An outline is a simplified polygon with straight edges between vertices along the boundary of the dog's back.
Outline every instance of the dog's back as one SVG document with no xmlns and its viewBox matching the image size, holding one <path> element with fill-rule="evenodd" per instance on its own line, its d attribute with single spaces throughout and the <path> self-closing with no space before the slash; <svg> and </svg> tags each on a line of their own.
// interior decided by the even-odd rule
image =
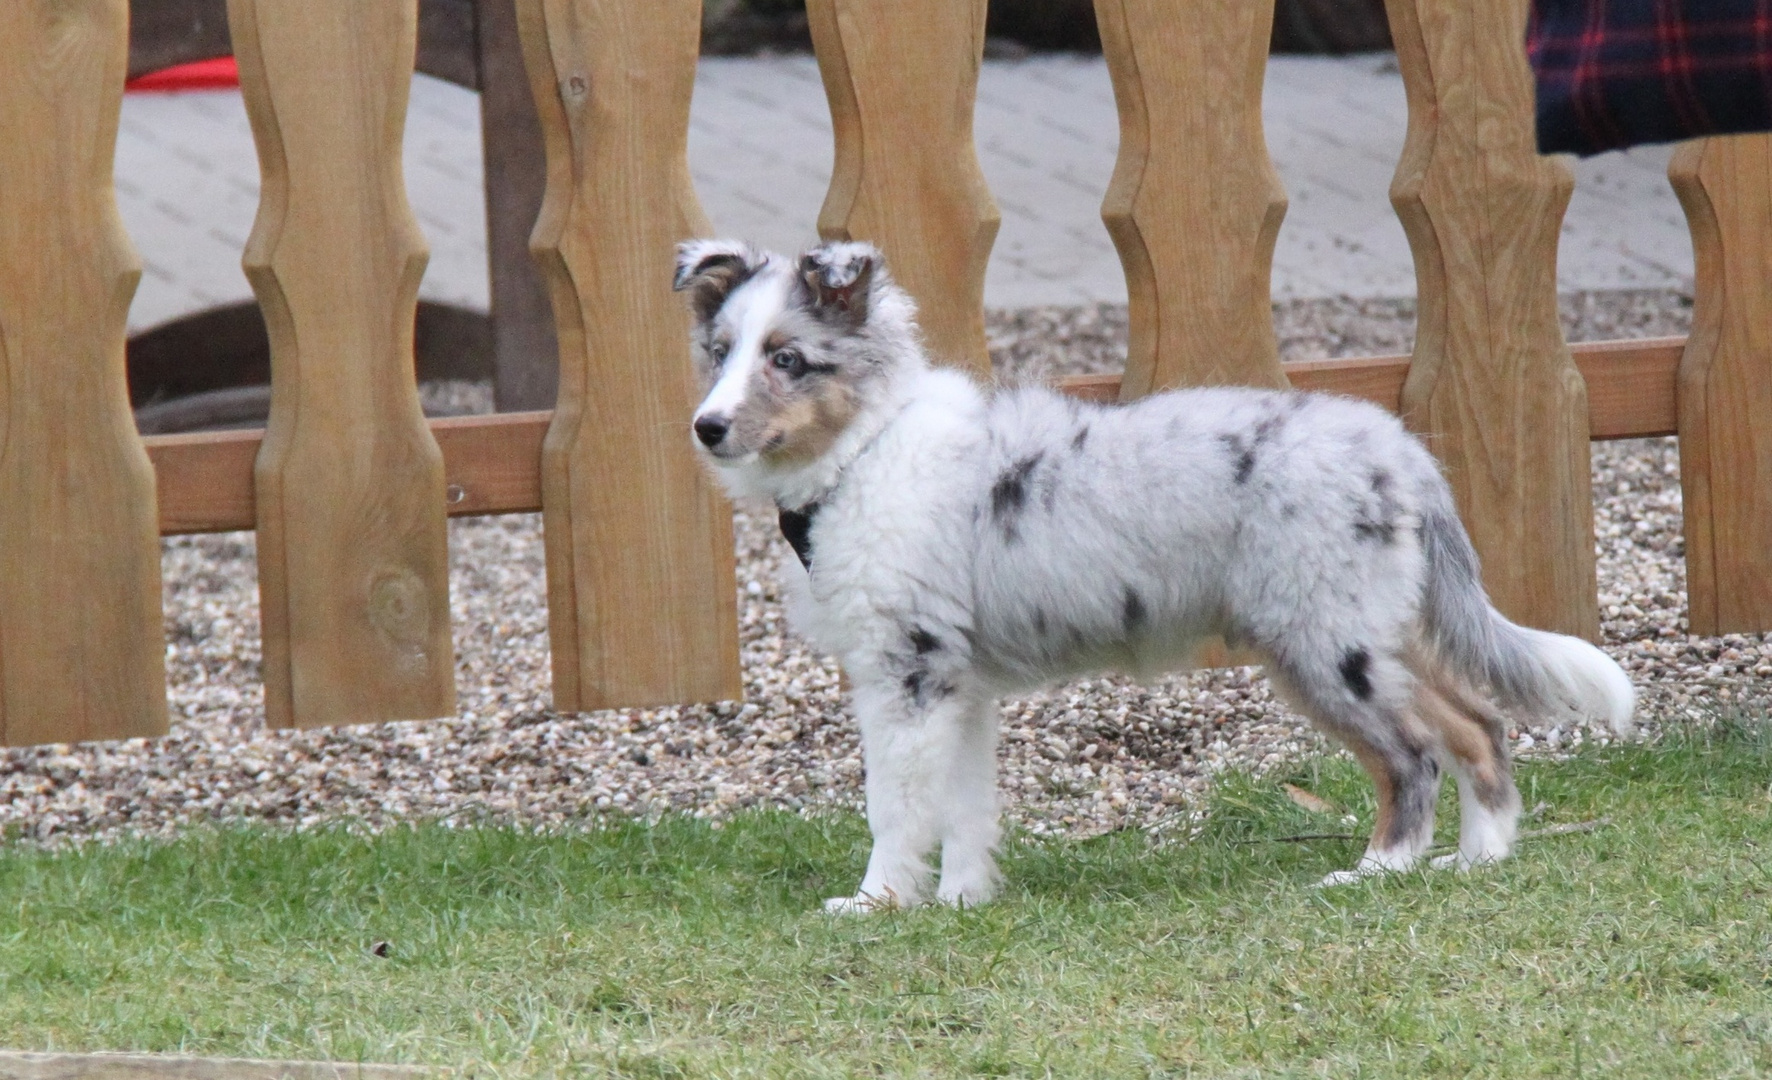
<svg viewBox="0 0 1772 1080">
<path fill-rule="evenodd" d="M 1171 667 L 1206 633 L 1260 641 L 1295 629 L 1300 597 L 1312 597 L 1316 616 L 1354 626 L 1378 603 L 1387 621 L 1409 617 L 1421 600 L 1421 492 L 1440 482 L 1433 461 L 1391 416 L 1354 400 L 1236 388 L 1174 391 L 1116 407 L 1079 403 L 1038 388 L 1000 393 L 990 406 L 988 489 L 978 493 L 976 584 L 979 638 L 988 659 L 1010 676 L 1036 680 L 1109 666 L 1149 672 Z"/>
</svg>

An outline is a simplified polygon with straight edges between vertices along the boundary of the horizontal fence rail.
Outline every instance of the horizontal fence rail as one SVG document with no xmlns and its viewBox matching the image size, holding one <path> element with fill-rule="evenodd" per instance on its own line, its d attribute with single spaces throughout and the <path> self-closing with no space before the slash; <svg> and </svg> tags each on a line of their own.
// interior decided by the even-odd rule
<svg viewBox="0 0 1772 1080">
<path fill-rule="evenodd" d="M 549 410 L 433 419 L 428 422 L 445 460 L 447 514 L 462 517 L 542 511 L 541 451 L 553 414 Z M 145 441 L 159 481 L 161 533 L 168 536 L 252 529 L 255 518 L 253 464 L 264 436 L 259 430 L 148 436 Z M 1575 344 L 1570 348 L 1589 389 L 1591 439 L 1601 440 L 1677 434 L 1676 383 L 1685 337 Z M 1408 356 L 1383 356 L 1290 363 L 1282 367 L 1294 389 L 1340 394 L 1365 400 L 1398 413 L 1410 362 Z M 1121 400 L 1122 376 L 1115 374 L 1068 376 L 1056 385 L 1061 391 L 1082 399 L 1106 403 Z"/>
<path fill-rule="evenodd" d="M 416 0 L 226 0 L 263 176 L 260 216 L 243 256 L 273 342 L 268 429 L 141 438 L 129 423 L 122 362 L 124 314 L 140 269 L 118 222 L 110 179 L 129 33 L 127 0 L 17 0 L 0 6 L 0 57 L 12 78 L 0 109 L 0 741 L 12 744 L 158 734 L 167 725 L 156 535 L 257 529 L 269 722 L 290 727 L 446 715 L 453 707 L 445 517 L 537 511 L 543 514 L 556 705 L 567 710 L 738 697 L 740 691 L 731 517 L 691 453 L 685 422 L 694 399 L 683 306 L 669 291 L 674 242 L 712 231 L 690 184 L 685 155 L 700 0 L 478 0 L 477 24 L 520 39 L 548 177 L 530 245 L 552 299 L 552 327 L 524 331 L 560 355 L 555 409 L 425 421 L 417 408 L 411 326 L 425 248 L 406 204 L 399 148 L 419 37 Z M 1442 457 L 1499 607 L 1521 622 L 1591 636 L 1598 632 L 1588 441 L 1680 434 L 1692 627 L 1698 633 L 1772 630 L 1772 135 L 1703 140 L 1681 148 L 1669 173 L 1692 226 L 1697 269 L 1691 338 L 1566 345 L 1556 318 L 1556 240 L 1572 182 L 1564 164 L 1535 154 L 1521 0 L 1386 0 L 1410 108 L 1406 142 L 1390 192 L 1416 260 L 1419 317 L 1413 355 L 1280 364 L 1271 319 L 1269 271 L 1287 200 L 1267 155 L 1259 110 L 1272 3 L 1207 0 L 1095 0 L 1120 118 L 1120 155 L 1102 209 L 1129 283 L 1130 339 L 1125 373 L 1064 379 L 1065 392 L 1108 403 L 1177 385 L 1242 383 L 1347 393 L 1397 412 Z M 982 282 L 999 216 L 979 169 L 971 131 L 987 0 L 807 0 L 837 148 L 821 233 L 878 242 L 921 307 L 935 353 L 983 375 Z M 488 126 L 515 114 L 510 86 L 481 71 Z"/>
</svg>

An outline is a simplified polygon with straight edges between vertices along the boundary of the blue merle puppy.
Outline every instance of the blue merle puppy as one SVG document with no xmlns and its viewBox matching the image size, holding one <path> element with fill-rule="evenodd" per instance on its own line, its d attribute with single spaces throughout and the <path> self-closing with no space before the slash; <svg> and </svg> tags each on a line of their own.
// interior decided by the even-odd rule
<svg viewBox="0 0 1772 1080">
<path fill-rule="evenodd" d="M 1430 844 L 1442 762 L 1453 769 L 1461 795 L 1461 841 L 1449 864 L 1469 868 L 1510 854 L 1520 810 L 1499 709 L 1628 727 L 1635 695 L 1620 667 L 1585 641 L 1513 625 L 1487 602 L 1473 550 L 1434 458 L 1392 416 L 1366 403 L 1334 396 L 1229 388 L 1174 391 L 1115 406 L 1090 405 L 1039 387 L 991 391 L 925 358 L 910 298 L 889 279 L 880 251 L 863 243 L 825 243 L 795 260 L 721 240 L 682 244 L 675 283 L 695 310 L 692 350 L 708 389 L 692 420 L 697 449 L 733 495 L 770 497 L 802 564 L 796 627 L 839 659 L 852 681 L 864 752 L 872 855 L 856 893 L 826 903 L 835 912 L 915 904 L 927 897 L 930 853 L 940 847 L 939 901 L 979 904 L 997 887 L 996 698 L 1107 668 L 1143 675 L 1186 667 L 1200 642 L 1215 635 L 1259 654 L 1286 699 L 1355 754 L 1376 783 L 1380 806 L 1368 849 L 1354 869 L 1328 875 L 1326 885 L 1415 865 Z"/>
</svg>

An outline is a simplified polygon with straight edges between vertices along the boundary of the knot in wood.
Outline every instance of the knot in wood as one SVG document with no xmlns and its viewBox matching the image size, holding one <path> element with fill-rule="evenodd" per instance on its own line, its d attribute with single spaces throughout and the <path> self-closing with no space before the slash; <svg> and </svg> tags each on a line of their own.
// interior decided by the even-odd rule
<svg viewBox="0 0 1772 1080">
<path fill-rule="evenodd" d="M 403 654 L 422 659 L 430 621 L 429 597 L 423 582 L 417 574 L 406 568 L 384 570 L 376 576 L 370 588 L 368 610 L 369 619 L 380 635 Z"/>
</svg>

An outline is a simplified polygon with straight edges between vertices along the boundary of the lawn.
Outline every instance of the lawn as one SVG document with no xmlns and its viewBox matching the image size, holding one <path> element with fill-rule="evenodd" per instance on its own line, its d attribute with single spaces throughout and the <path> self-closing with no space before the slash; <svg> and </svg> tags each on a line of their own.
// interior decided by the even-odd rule
<svg viewBox="0 0 1772 1080">
<path fill-rule="evenodd" d="M 15 847 L 0 853 L 0 1046 L 441 1063 L 484 1076 L 1494 1076 L 1772 1076 L 1772 727 L 1729 722 L 1713 730 L 1521 767 L 1530 828 L 1607 819 L 1594 829 L 1527 840 L 1517 861 L 1473 875 L 1426 871 L 1322 892 L 1310 883 L 1358 856 L 1357 841 L 1279 839 L 1362 830 L 1371 813 L 1368 785 L 1348 761 L 1326 758 L 1265 779 L 1221 782 L 1202 836 L 1183 844 L 1127 832 L 1084 841 L 1010 840 L 1005 899 L 977 910 L 927 909 L 854 920 L 819 915 L 817 901 L 854 885 L 866 848 L 860 820 L 753 813 L 716 828 L 687 818 L 543 837 L 497 828 L 417 827 L 376 835 L 236 829 L 54 854 Z M 1301 786 L 1358 816 L 1358 826 L 1295 806 L 1281 785 Z"/>
</svg>

